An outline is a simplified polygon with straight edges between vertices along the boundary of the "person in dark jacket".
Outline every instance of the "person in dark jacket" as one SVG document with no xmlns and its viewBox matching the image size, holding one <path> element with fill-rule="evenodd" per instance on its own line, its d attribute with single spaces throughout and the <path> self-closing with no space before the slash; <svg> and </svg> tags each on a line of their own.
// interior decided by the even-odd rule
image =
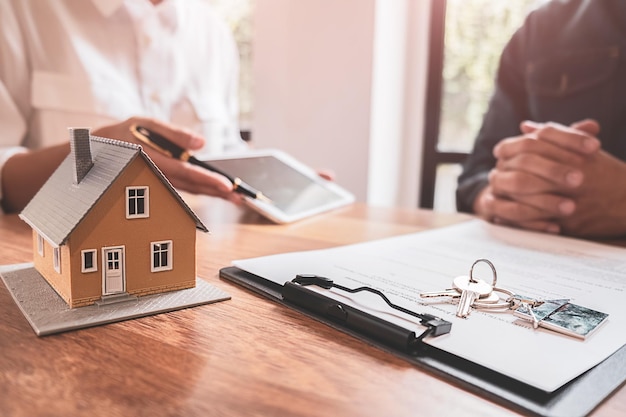
<svg viewBox="0 0 626 417">
<path fill-rule="evenodd" d="M 530 13 L 524 24 L 513 36 L 503 51 L 496 79 L 496 87 L 471 154 L 466 161 L 457 187 L 457 210 L 471 212 L 495 223 L 533 230 L 590 238 L 626 236 L 626 111 L 626 2 L 621 0 L 554 0 Z"/>
</svg>

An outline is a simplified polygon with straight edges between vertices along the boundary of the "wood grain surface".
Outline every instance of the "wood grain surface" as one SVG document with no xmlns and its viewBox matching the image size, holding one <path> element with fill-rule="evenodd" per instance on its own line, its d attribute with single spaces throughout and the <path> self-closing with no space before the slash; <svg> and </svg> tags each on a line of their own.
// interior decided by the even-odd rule
<svg viewBox="0 0 626 417">
<path fill-rule="evenodd" d="M 521 414 L 473 394 L 387 353 L 247 291 L 218 277 L 218 270 L 236 259 L 298 250 L 317 249 L 414 232 L 467 220 L 467 216 L 426 211 L 367 207 L 359 204 L 289 225 L 275 225 L 246 210 L 214 198 L 183 196 L 212 232 L 198 238 L 198 276 L 233 295 L 232 300 L 185 310 L 40 338 L 36 336 L 0 280 L 0 417 L 66 416 L 466 416 L 516 416 Z M 32 249 L 30 229 L 15 215 L 0 216 L 0 265 L 30 262 Z M 593 412 L 594 416 L 626 416 L 626 391 L 623 387 Z"/>
</svg>

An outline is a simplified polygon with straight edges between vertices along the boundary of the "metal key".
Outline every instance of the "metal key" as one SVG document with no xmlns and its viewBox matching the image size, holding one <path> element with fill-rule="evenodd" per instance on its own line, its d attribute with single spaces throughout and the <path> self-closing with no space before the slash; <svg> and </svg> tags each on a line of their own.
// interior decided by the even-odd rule
<svg viewBox="0 0 626 417">
<path fill-rule="evenodd" d="M 461 291 L 460 291 L 455 288 L 448 288 L 448 289 L 437 291 L 433 291 L 421 292 L 420 295 L 421 298 L 434 298 L 447 297 L 456 298 L 460 297 L 461 293 Z"/>
<path fill-rule="evenodd" d="M 421 292 L 420 295 L 421 298 L 432 298 L 449 297 L 453 299 L 457 299 L 461 297 L 462 290 L 455 288 L 448 288 L 448 289 L 436 291 L 431 291 Z M 500 297 L 494 292 L 492 292 L 485 296 L 480 296 L 479 298 L 482 303 L 491 304 L 500 301 Z"/>
<path fill-rule="evenodd" d="M 478 259 L 471 265 L 469 276 L 465 276 L 457 277 L 454 281 L 454 287 L 462 291 L 456 314 L 458 317 L 465 318 L 470 314 L 472 306 L 481 296 L 484 297 L 492 293 L 497 283 L 497 274 L 494 265 L 488 259 Z M 473 274 L 474 268 L 479 262 L 484 262 L 491 268 L 493 276 L 491 285 L 482 280 L 474 278 Z"/>
<path fill-rule="evenodd" d="M 466 318 L 469 314 L 473 304 L 478 298 L 488 296 L 492 293 L 493 287 L 485 281 L 467 276 L 460 276 L 454 279 L 455 288 L 461 291 L 461 293 L 456 313 L 457 317 Z"/>
</svg>

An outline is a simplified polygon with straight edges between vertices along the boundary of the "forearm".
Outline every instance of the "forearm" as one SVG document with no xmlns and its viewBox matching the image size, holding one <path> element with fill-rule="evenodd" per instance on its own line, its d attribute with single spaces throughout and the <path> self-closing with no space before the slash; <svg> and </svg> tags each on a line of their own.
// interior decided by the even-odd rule
<svg viewBox="0 0 626 417">
<path fill-rule="evenodd" d="M 456 192 L 456 198 L 457 210 L 461 212 L 466 212 L 470 213 L 475 212 L 475 202 L 480 192 L 486 188 L 489 182 L 488 179 L 488 171 L 482 171 L 468 178 L 463 178 L 459 180 L 458 186 Z"/>
<path fill-rule="evenodd" d="M 467 212 L 473 212 L 475 207 L 475 201 L 480 192 L 488 185 L 488 174 L 495 166 L 497 161 L 493 154 L 493 147 L 504 138 L 520 135 L 520 122 L 529 118 L 528 113 L 523 69 L 525 60 L 525 39 L 524 32 L 518 32 L 507 45 L 501 57 L 496 78 L 496 87 L 493 95 L 490 100 L 482 125 L 476 137 L 472 151 L 468 156 L 463 165 L 463 173 L 458 177 L 457 198 L 457 210 Z"/>
<path fill-rule="evenodd" d="M 69 153 L 69 143 L 59 145 L 43 149 L 17 154 L 7 160 L 2 169 L 2 207 L 5 212 L 9 213 L 21 211 L 41 187 L 63 160 Z"/>
</svg>

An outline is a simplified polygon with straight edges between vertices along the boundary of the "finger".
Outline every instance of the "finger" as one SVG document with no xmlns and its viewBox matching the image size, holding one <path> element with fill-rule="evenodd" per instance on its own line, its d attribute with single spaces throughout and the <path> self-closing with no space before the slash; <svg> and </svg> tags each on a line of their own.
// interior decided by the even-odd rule
<svg viewBox="0 0 626 417">
<path fill-rule="evenodd" d="M 493 154 L 496 159 L 508 159 L 525 154 L 531 154 L 540 156 L 564 164 L 572 166 L 581 165 L 584 161 L 584 157 L 581 155 L 547 141 L 539 140 L 534 134 L 503 139 L 493 148 Z"/>
<path fill-rule="evenodd" d="M 496 164 L 496 169 L 500 171 L 515 171 L 524 172 L 541 177 L 546 180 L 567 188 L 576 188 L 582 184 L 584 175 L 581 170 L 532 153 L 521 153 L 508 159 L 499 159 Z"/>
<path fill-rule="evenodd" d="M 329 169 L 319 169 L 315 171 L 317 172 L 317 173 L 320 177 L 329 181 L 334 181 L 335 177 L 335 172 Z"/>
<path fill-rule="evenodd" d="M 572 128 L 583 131 L 590 135 L 597 137 L 600 132 L 600 126 L 598 122 L 592 119 L 585 119 L 574 123 L 570 125 Z"/>
<path fill-rule="evenodd" d="M 576 202 L 572 199 L 554 194 L 533 194 L 531 195 L 511 195 L 508 198 L 522 204 L 536 208 L 546 215 L 555 218 L 571 216 L 576 210 Z"/>
<path fill-rule="evenodd" d="M 163 136 L 184 149 L 193 150 L 201 149 L 204 145 L 205 141 L 203 137 L 188 129 L 184 128 L 159 120 L 151 118 L 142 118 L 134 117 L 128 120 L 129 127 L 133 124 L 141 125 Z"/>
<path fill-rule="evenodd" d="M 492 223 L 496 224 L 528 230 L 553 234 L 559 234 L 561 231 L 561 227 L 558 223 L 554 222 L 546 221 L 533 221 L 516 223 L 507 221 L 499 218 L 494 218 Z"/>
<path fill-rule="evenodd" d="M 596 152 L 601 146 L 600 141 L 595 137 L 584 131 L 574 128 L 551 122 L 549 122 L 535 132 L 539 140 L 544 140 L 562 148 L 585 155 Z M 585 121 L 582 125 L 590 128 L 591 124 Z"/>
<path fill-rule="evenodd" d="M 555 233 L 559 232 L 560 228 L 556 220 L 548 216 L 545 212 L 515 201 L 494 197 L 486 198 L 486 205 L 491 215 L 491 221 L 497 224 L 517 227 L 531 230 Z"/>
<path fill-rule="evenodd" d="M 227 178 L 221 175 L 187 163 L 169 158 L 157 153 L 153 157 L 155 162 L 161 169 L 174 187 L 186 191 L 197 194 L 203 194 L 225 198 L 233 193 L 233 185 Z"/>
<path fill-rule="evenodd" d="M 590 135 L 595 136 L 599 135 L 600 129 L 600 125 L 596 120 L 592 119 L 585 119 L 573 123 L 569 126 L 574 129 L 580 130 Z M 527 120 L 520 123 L 520 131 L 525 134 L 529 134 L 534 132 L 545 126 L 546 124 Z"/>
<path fill-rule="evenodd" d="M 521 171 L 509 171 L 494 169 L 488 175 L 489 182 L 495 195 L 503 196 L 518 195 L 524 195 L 546 193 L 554 193 L 563 191 L 563 187 L 551 181 L 530 173 Z"/>
<path fill-rule="evenodd" d="M 228 196 L 222 197 L 229 201 L 237 205 L 239 205 L 243 204 L 245 199 L 243 195 L 235 192 L 232 192 L 227 195 Z"/>
<path fill-rule="evenodd" d="M 530 134 L 538 130 L 544 126 L 544 124 L 538 122 L 527 120 L 520 123 L 520 131 L 525 134 Z"/>
</svg>

